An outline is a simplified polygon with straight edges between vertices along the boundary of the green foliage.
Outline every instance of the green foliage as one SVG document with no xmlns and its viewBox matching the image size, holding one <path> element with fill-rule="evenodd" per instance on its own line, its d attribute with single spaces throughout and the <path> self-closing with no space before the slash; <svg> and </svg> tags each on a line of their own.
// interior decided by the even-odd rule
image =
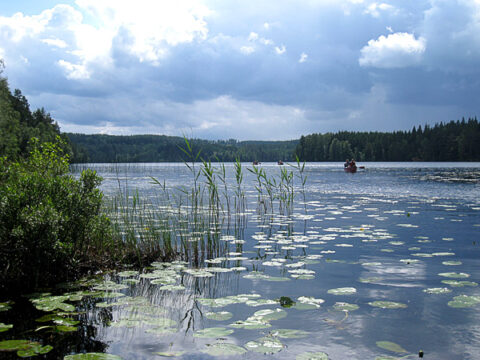
<svg viewBox="0 0 480 360">
<path fill-rule="evenodd" d="M 342 161 L 353 158 L 360 161 L 480 161 L 480 124 L 476 118 L 471 118 L 467 120 L 436 124 L 433 128 L 429 126 L 414 128 L 409 132 L 399 131 L 391 133 L 369 132 L 344 132 L 321 134 L 313 134 L 306 136 L 302 136 L 297 146 L 296 152 L 302 161 Z"/>
<path fill-rule="evenodd" d="M 3 63 L 0 59 L 0 156 L 6 156 L 11 160 L 27 157 L 32 149 L 29 146 L 29 140 L 33 137 L 38 138 L 41 143 L 46 142 L 54 142 L 57 136 L 61 136 L 58 125 L 50 115 L 42 108 L 31 112 L 29 103 L 20 90 L 16 89 L 11 93 L 6 79 L 1 76 L 3 68 Z M 71 154 L 72 150 L 67 137 L 63 136 L 62 149 L 67 153 Z"/>
<path fill-rule="evenodd" d="M 75 153 L 72 159 L 73 163 L 96 162 L 180 162 L 184 161 L 185 154 L 190 161 L 189 147 L 185 147 L 185 138 L 181 137 L 152 135 L 117 136 L 94 134 L 96 135 L 74 134 L 67 134 L 71 142 Z M 201 149 L 202 160 L 210 161 L 233 162 L 237 160 L 250 162 L 256 160 L 267 162 L 280 160 L 289 161 L 294 161 L 294 151 L 298 141 L 250 141 L 222 140 L 214 141 L 195 139 L 189 139 L 189 146 L 195 149 Z"/>
<path fill-rule="evenodd" d="M 7 286 L 17 284 L 23 287 L 34 287 L 40 284 L 44 284 L 76 271 L 76 263 L 90 261 L 107 250 L 110 228 L 109 220 L 101 214 L 102 194 L 97 188 L 101 180 L 94 171 L 84 170 L 78 180 L 68 174 L 68 158 L 61 149 L 62 143 L 59 138 L 56 143 L 47 143 L 41 144 L 35 139 L 28 145 L 33 149 L 27 159 L 15 162 L 8 161 L 5 157 L 0 159 L 0 285 Z"/>
</svg>

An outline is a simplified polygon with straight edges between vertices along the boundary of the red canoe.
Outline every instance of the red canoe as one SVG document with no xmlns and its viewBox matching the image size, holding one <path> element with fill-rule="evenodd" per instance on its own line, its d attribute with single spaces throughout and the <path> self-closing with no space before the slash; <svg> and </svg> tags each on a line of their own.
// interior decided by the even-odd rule
<svg viewBox="0 0 480 360">
<path fill-rule="evenodd" d="M 352 166 L 344 167 L 344 171 L 347 172 L 352 173 L 356 173 L 357 169 L 357 166 L 355 165 Z"/>
</svg>

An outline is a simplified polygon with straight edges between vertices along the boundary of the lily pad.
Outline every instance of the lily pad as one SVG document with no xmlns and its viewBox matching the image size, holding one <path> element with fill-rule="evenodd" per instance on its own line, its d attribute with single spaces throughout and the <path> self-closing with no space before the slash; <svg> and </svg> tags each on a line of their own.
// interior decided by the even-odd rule
<svg viewBox="0 0 480 360">
<path fill-rule="evenodd" d="M 375 344 L 379 347 L 383 349 L 398 353 L 407 353 L 407 350 L 406 350 L 399 345 L 395 343 L 388 341 L 379 341 Z"/>
<path fill-rule="evenodd" d="M 274 320 L 277 320 L 286 317 L 287 315 L 286 311 L 285 311 L 281 309 L 264 309 L 258 311 L 254 313 L 254 317 L 255 317 L 267 322 Z"/>
<path fill-rule="evenodd" d="M 296 356 L 295 360 L 328 360 L 328 356 L 326 353 L 322 352 L 305 352 Z"/>
<path fill-rule="evenodd" d="M 196 331 L 193 335 L 194 337 L 211 338 L 215 338 L 227 336 L 233 333 L 234 332 L 233 330 L 220 327 L 213 327 L 211 328 L 204 328 L 206 329 Z"/>
<path fill-rule="evenodd" d="M 447 272 L 446 272 L 444 273 L 440 273 L 437 275 L 450 278 L 466 278 L 470 277 L 470 275 L 466 273 Z"/>
<path fill-rule="evenodd" d="M 168 352 L 155 352 L 152 354 L 164 357 L 177 357 L 181 356 L 186 352 L 184 351 L 173 351 L 175 352 L 170 351 Z"/>
<path fill-rule="evenodd" d="M 359 307 L 359 306 L 355 304 L 352 304 L 344 302 L 336 302 L 333 306 L 334 309 L 338 311 L 354 311 L 360 308 Z"/>
<path fill-rule="evenodd" d="M 204 316 L 208 319 L 219 321 L 223 321 L 231 319 L 233 315 L 231 312 L 226 311 L 223 311 L 219 312 L 207 312 Z"/>
<path fill-rule="evenodd" d="M 68 355 L 63 358 L 63 360 L 121 360 L 123 359 L 119 356 L 111 354 L 99 353 L 86 353 L 82 354 Z"/>
<path fill-rule="evenodd" d="M 11 304 L 13 304 L 13 302 L 2 302 L 4 303 L 0 303 L 0 312 L 7 311 L 11 309 Z"/>
<path fill-rule="evenodd" d="M 306 331 L 301 330 L 289 329 L 277 329 L 270 332 L 270 335 L 275 337 L 286 338 L 302 338 L 308 336 L 310 333 Z"/>
<path fill-rule="evenodd" d="M 476 305 L 480 304 L 480 296 L 459 295 L 454 297 L 453 300 L 448 302 L 448 306 L 455 308 L 465 308 L 472 307 Z"/>
<path fill-rule="evenodd" d="M 374 302 L 369 302 L 368 304 L 374 307 L 378 307 L 384 309 L 394 309 L 407 308 L 407 305 L 402 303 L 389 301 L 372 301 Z"/>
<path fill-rule="evenodd" d="M 248 351 L 242 347 L 238 346 L 234 344 L 226 343 L 217 343 L 215 344 L 207 345 L 207 348 L 202 350 L 201 351 L 212 356 L 227 356 L 242 355 L 244 354 Z"/>
<path fill-rule="evenodd" d="M 457 266 L 462 265 L 462 262 L 460 261 L 443 261 L 442 264 L 448 266 Z"/>
<path fill-rule="evenodd" d="M 67 312 L 71 312 L 75 310 L 75 306 L 64 302 L 69 299 L 69 296 L 46 296 L 44 297 L 36 298 L 31 300 L 35 307 L 39 310 L 48 312 L 53 311 L 58 309 Z"/>
<path fill-rule="evenodd" d="M 128 285 L 116 283 L 112 281 L 106 281 L 101 284 L 94 286 L 93 289 L 96 290 L 111 291 L 124 289 L 128 288 Z"/>
<path fill-rule="evenodd" d="M 0 323 L 0 332 L 4 332 L 9 330 L 9 329 L 13 328 L 13 325 L 12 324 L 8 324 Z"/>
<path fill-rule="evenodd" d="M 257 329 L 263 329 L 271 327 L 271 324 L 259 318 L 253 317 L 252 317 L 247 318 L 249 319 L 236 321 L 236 322 L 229 325 L 230 326 L 236 328 L 241 328 L 250 330 Z"/>
<path fill-rule="evenodd" d="M 427 288 L 422 291 L 429 294 L 442 294 L 449 293 L 453 290 L 446 288 Z"/>
<path fill-rule="evenodd" d="M 254 341 L 246 342 L 245 346 L 248 350 L 260 353 L 267 354 L 273 354 L 279 352 L 283 349 L 284 345 L 277 339 L 269 337 L 264 337 Z"/>
<path fill-rule="evenodd" d="M 139 272 L 137 271 L 123 271 L 116 274 L 120 277 L 130 277 L 139 275 Z"/>
<path fill-rule="evenodd" d="M 356 288 L 352 287 L 342 287 L 344 288 L 340 288 L 330 289 L 326 292 L 333 295 L 351 295 L 356 293 Z"/>
<path fill-rule="evenodd" d="M 442 280 L 441 282 L 448 285 L 456 287 L 458 287 L 468 286 L 475 287 L 479 285 L 475 282 L 462 280 L 463 281 L 457 280 Z"/>
</svg>

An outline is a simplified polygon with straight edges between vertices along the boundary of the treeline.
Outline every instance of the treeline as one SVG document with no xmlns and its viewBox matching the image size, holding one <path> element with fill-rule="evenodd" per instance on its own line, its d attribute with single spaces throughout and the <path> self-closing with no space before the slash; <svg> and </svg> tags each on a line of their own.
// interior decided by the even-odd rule
<svg viewBox="0 0 480 360">
<path fill-rule="evenodd" d="M 81 163 L 90 162 L 171 162 L 177 162 L 185 160 L 185 154 L 180 148 L 185 146 L 184 138 L 172 136 L 154 135 L 136 135 L 126 136 L 73 134 L 67 133 L 72 145 L 74 152 L 73 162 Z M 200 158 L 212 161 L 232 162 L 238 158 L 241 161 L 276 161 L 280 160 L 291 161 L 295 158 L 295 149 L 299 140 L 285 141 L 247 141 L 225 140 L 212 141 L 197 139 L 188 139 L 195 153 L 200 152 Z"/>
<path fill-rule="evenodd" d="M 476 117 L 467 120 L 455 121 L 437 124 L 432 127 L 428 125 L 415 127 L 410 131 L 398 131 L 390 133 L 378 132 L 344 132 L 320 134 L 314 134 L 301 137 L 297 147 L 296 152 L 302 161 L 342 161 L 353 158 L 359 161 L 480 161 L 480 124 Z"/>
<path fill-rule="evenodd" d="M 31 112 L 29 104 L 25 96 L 17 89 L 11 92 L 6 78 L 0 76 L 0 151 L 0 156 L 7 156 L 9 160 L 14 160 L 27 157 L 31 150 L 30 139 L 37 138 L 40 143 L 56 141 L 57 136 L 61 136 L 66 140 L 65 136 L 60 134 L 59 126 L 45 109 L 41 108 Z M 67 141 L 62 142 L 63 151 L 69 155 L 73 152 Z M 0 75 L 2 70 L 2 63 L 0 63 Z"/>
</svg>

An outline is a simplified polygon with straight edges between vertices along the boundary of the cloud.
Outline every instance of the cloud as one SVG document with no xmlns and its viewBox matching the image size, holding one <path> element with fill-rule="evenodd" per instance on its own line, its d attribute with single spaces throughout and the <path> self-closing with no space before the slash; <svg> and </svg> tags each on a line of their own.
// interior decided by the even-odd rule
<svg viewBox="0 0 480 360">
<path fill-rule="evenodd" d="M 64 41 L 60 39 L 50 38 L 46 38 L 48 39 L 41 39 L 41 43 L 42 42 L 51 46 L 57 47 L 62 49 L 67 47 L 67 43 Z"/>
<path fill-rule="evenodd" d="M 286 47 L 283 45 L 279 46 L 276 46 L 275 48 L 275 52 L 279 55 L 281 55 L 285 53 L 286 51 Z"/>
<path fill-rule="evenodd" d="M 255 48 L 251 46 L 243 46 L 240 48 L 240 52 L 246 55 L 249 55 L 253 53 L 254 51 L 255 53 Z"/>
<path fill-rule="evenodd" d="M 307 54 L 303 52 L 302 52 L 298 61 L 299 63 L 303 63 L 307 61 L 308 55 L 309 54 Z"/>
<path fill-rule="evenodd" d="M 360 66 L 366 66 L 382 68 L 398 68 L 420 64 L 422 56 L 426 48 L 426 39 L 420 36 L 417 40 L 413 34 L 405 33 L 393 33 L 386 37 L 382 35 L 376 40 L 372 40 L 368 41 L 368 45 L 361 49 L 361 56 L 359 60 Z"/>
<path fill-rule="evenodd" d="M 480 4 L 473 0 L 420 0 L 413 2 L 397 0 L 365 0 L 245 1 L 240 5 L 230 0 L 187 0 L 172 2 L 153 0 L 78 0 L 70 5 L 59 5 L 32 15 L 18 14 L 0 17 L 0 55 L 6 59 L 6 74 L 12 87 L 21 88 L 33 106 L 45 106 L 66 131 L 101 131 L 115 133 L 156 133 L 181 134 L 181 129 L 195 129 L 196 135 L 211 138 L 291 138 L 302 133 L 344 130 L 393 130 L 413 126 L 413 122 L 438 121 L 476 114 L 480 89 Z"/>
<path fill-rule="evenodd" d="M 391 11 L 395 11 L 395 7 L 389 4 L 385 3 L 378 3 L 374 2 L 374 3 L 369 4 L 367 8 L 364 11 L 365 14 L 368 14 L 375 18 L 377 18 L 381 16 L 381 12 Z"/>
</svg>

